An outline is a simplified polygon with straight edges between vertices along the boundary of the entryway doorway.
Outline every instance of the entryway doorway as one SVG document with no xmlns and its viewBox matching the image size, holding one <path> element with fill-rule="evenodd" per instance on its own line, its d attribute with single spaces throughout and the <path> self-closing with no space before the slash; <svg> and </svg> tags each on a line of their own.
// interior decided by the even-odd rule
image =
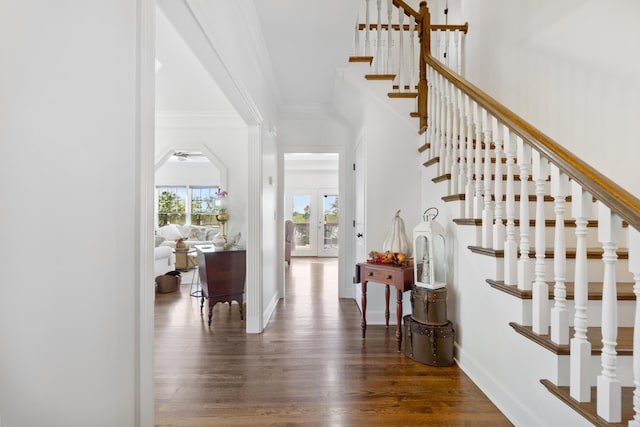
<svg viewBox="0 0 640 427">
<path fill-rule="evenodd" d="M 337 257 L 339 252 L 339 212 L 340 208 L 339 181 L 339 153 L 285 153 L 284 158 L 284 219 L 293 221 L 294 225 L 293 247 L 291 254 L 295 257 Z"/>
</svg>

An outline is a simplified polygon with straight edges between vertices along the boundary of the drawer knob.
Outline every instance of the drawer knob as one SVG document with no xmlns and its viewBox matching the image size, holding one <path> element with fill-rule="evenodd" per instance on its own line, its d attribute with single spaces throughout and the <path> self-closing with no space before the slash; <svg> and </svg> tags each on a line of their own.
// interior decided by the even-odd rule
<svg viewBox="0 0 640 427">
<path fill-rule="evenodd" d="M 387 278 L 388 279 L 392 279 L 392 275 L 388 275 Z"/>
<path fill-rule="evenodd" d="M 367 276 L 368 275 L 369 276 L 373 276 L 373 272 L 368 272 Z"/>
</svg>

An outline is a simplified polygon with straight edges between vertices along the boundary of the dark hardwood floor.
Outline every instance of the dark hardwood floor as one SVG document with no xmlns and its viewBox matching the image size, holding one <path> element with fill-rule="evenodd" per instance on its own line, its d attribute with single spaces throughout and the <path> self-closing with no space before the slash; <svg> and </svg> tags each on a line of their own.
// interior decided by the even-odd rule
<svg viewBox="0 0 640 427">
<path fill-rule="evenodd" d="M 366 341 L 361 338 L 360 313 L 354 301 L 337 297 L 337 259 L 294 258 L 287 271 L 286 300 L 280 301 L 264 333 L 247 335 L 236 304 L 217 304 L 214 309 L 212 327 L 207 327 L 206 314 L 200 315 L 199 300 L 189 295 L 190 286 L 184 283 L 178 293 L 157 294 L 155 318 L 155 388 L 156 426 L 245 426 L 254 425 L 289 426 L 294 425 L 327 426 L 505 426 L 512 425 L 458 367 L 436 368 L 415 362 L 396 351 L 395 327 L 368 325 Z"/>
</svg>

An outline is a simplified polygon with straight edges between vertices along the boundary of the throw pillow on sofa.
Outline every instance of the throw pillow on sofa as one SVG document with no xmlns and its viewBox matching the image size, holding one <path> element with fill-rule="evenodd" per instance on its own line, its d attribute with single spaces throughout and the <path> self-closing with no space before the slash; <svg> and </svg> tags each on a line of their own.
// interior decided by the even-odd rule
<svg viewBox="0 0 640 427">
<path fill-rule="evenodd" d="M 158 233 L 161 236 L 170 241 L 174 241 L 180 238 L 185 238 L 180 232 L 178 228 L 175 224 L 170 224 L 159 228 Z"/>
</svg>

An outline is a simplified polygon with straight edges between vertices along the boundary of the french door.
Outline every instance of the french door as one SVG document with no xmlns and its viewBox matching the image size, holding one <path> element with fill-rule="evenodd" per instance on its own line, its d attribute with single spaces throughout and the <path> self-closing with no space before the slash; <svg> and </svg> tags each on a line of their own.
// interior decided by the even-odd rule
<svg viewBox="0 0 640 427">
<path fill-rule="evenodd" d="M 338 234 L 339 224 L 338 220 L 339 206 L 339 197 L 337 189 L 303 189 L 297 190 L 293 189 L 287 191 L 285 195 L 285 207 L 286 217 L 294 222 L 294 232 L 292 256 L 338 257 Z"/>
</svg>

